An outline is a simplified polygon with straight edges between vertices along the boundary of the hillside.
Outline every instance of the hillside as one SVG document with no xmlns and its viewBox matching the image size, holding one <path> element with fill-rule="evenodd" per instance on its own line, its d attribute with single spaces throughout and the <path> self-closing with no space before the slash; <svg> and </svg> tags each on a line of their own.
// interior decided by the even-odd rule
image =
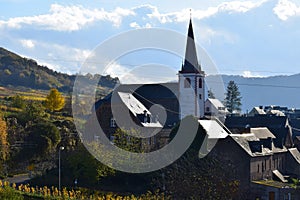
<svg viewBox="0 0 300 200">
<path fill-rule="evenodd" d="M 231 80 L 235 81 L 238 85 L 242 96 L 242 108 L 243 112 L 250 111 L 254 106 L 265 105 L 274 105 L 287 106 L 291 108 L 300 108 L 300 74 L 294 74 L 296 75 L 284 76 L 275 76 L 260 78 L 247 78 L 242 76 L 224 75 L 222 77 L 225 87 L 226 87 L 228 82 Z M 212 89 L 217 91 L 221 86 L 220 81 L 216 80 L 216 76 L 208 76 L 207 81 L 209 82 Z M 218 94 L 218 99 L 223 100 L 224 97 L 220 97 Z M 219 94 L 223 94 L 220 91 Z"/>
<path fill-rule="evenodd" d="M 51 88 L 57 88 L 61 91 L 66 92 L 72 91 L 73 84 L 76 77 L 75 75 L 70 75 L 54 71 L 50 69 L 45 66 L 38 65 L 36 61 L 28 58 L 24 58 L 16 54 L 5 49 L 0 47 L 0 86 L 4 86 L 23 87 L 27 88 L 47 90 Z M 92 76 L 85 76 L 88 80 L 95 79 L 99 79 L 99 86 L 111 88 L 118 82 L 118 78 L 113 78 L 109 76 L 104 76 L 96 75 Z"/>
</svg>

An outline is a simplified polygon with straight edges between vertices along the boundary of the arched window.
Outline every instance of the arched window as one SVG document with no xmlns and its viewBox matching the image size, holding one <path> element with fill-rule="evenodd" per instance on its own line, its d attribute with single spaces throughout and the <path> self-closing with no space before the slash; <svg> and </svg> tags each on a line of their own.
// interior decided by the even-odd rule
<svg viewBox="0 0 300 200">
<path fill-rule="evenodd" d="M 199 84 L 198 82 L 199 86 L 197 87 L 202 88 L 202 80 L 203 79 L 199 78 Z"/>
<path fill-rule="evenodd" d="M 185 78 L 184 84 L 184 88 L 189 88 L 191 84 L 191 82 L 190 78 Z"/>
</svg>

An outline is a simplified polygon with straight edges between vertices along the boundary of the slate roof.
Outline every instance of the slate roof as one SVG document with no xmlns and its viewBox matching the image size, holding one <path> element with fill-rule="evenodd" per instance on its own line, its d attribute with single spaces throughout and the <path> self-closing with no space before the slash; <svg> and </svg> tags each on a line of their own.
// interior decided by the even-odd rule
<svg viewBox="0 0 300 200">
<path fill-rule="evenodd" d="M 275 147 L 273 143 L 271 149 L 262 146 L 262 144 L 260 138 L 258 137 L 253 133 L 245 133 L 241 134 L 230 134 L 229 137 L 230 137 L 246 152 L 252 157 L 268 155 L 271 155 L 275 153 L 283 152 L 287 152 L 287 150 L 285 147 L 279 148 Z M 261 149 L 260 151 L 253 151 L 252 145 L 256 143 Z"/>
<path fill-rule="evenodd" d="M 250 126 L 252 128 L 263 127 L 267 127 L 276 138 L 275 137 L 273 141 L 275 145 L 275 146 L 280 147 L 286 142 L 287 134 L 289 134 L 289 130 L 286 126 L 287 118 L 286 116 L 262 115 L 259 115 L 255 116 L 227 116 L 224 124 L 227 127 L 231 130 L 232 129 L 237 129 L 241 130 L 245 129 L 246 126 Z"/>
<path fill-rule="evenodd" d="M 213 106 L 218 109 L 218 108 L 223 107 L 221 108 L 225 108 L 225 107 L 221 102 L 220 100 L 216 99 L 209 98 L 206 100 L 210 101 Z"/>
<path fill-rule="evenodd" d="M 152 115 L 148 109 L 139 101 L 130 93 L 120 92 L 118 92 L 118 94 L 121 100 L 124 104 L 135 117 L 138 117 L 138 115 L 142 115 L 146 114 L 148 115 Z M 148 122 L 148 123 L 141 121 L 141 125 L 145 127 L 160 127 L 161 129 L 162 125 L 158 122 Z"/>
<path fill-rule="evenodd" d="M 297 148 L 291 148 L 289 149 L 288 149 L 290 153 L 292 156 L 296 161 L 297 162 L 300 164 L 300 153 Z"/>
<path fill-rule="evenodd" d="M 193 28 L 191 19 L 190 19 L 188 31 L 187 43 L 186 44 L 185 58 L 184 63 L 182 66 L 180 73 L 203 73 L 201 70 L 201 66 L 199 65 L 197 56 L 196 47 L 195 43 L 194 38 Z"/>
<path fill-rule="evenodd" d="M 286 183 L 289 181 L 287 180 L 286 180 L 284 176 L 277 170 L 275 170 L 271 172 L 281 181 L 281 182 Z"/>
<path fill-rule="evenodd" d="M 208 135 L 208 139 L 215 139 L 226 138 L 230 133 L 228 129 L 218 121 L 213 119 L 211 120 L 198 120 L 198 121 L 203 128 L 206 132 Z"/>
<path fill-rule="evenodd" d="M 285 115 L 282 111 L 278 110 L 270 110 L 266 113 L 268 114 L 272 114 L 278 116 L 285 116 Z"/>
<path fill-rule="evenodd" d="M 165 128 L 169 128 L 174 126 L 179 120 L 179 106 L 178 97 L 179 93 L 178 88 L 178 83 L 169 83 L 147 84 L 122 84 L 116 87 L 113 92 L 116 93 L 121 92 L 130 94 L 145 107 L 149 110 L 152 106 L 156 104 L 161 105 L 165 109 L 167 116 L 165 124 Z M 100 100 L 95 103 L 95 109 L 97 110 L 100 106 L 104 104 L 109 106 L 111 102 L 112 92 L 104 98 Z"/>
<path fill-rule="evenodd" d="M 264 127 L 260 127 L 258 128 L 251 128 L 251 133 L 254 133 L 255 136 L 260 139 L 275 138 L 276 138 L 269 130 L 268 128 Z"/>
<path fill-rule="evenodd" d="M 258 114 L 263 115 L 261 114 L 266 114 L 264 110 L 259 107 L 255 107 L 249 112 L 251 113 Z"/>
</svg>

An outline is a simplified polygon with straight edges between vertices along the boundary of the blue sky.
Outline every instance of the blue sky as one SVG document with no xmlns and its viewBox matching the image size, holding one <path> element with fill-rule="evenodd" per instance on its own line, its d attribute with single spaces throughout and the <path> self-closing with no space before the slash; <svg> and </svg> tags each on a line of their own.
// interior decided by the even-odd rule
<svg viewBox="0 0 300 200">
<path fill-rule="evenodd" d="M 85 59 L 92 53 L 95 47 L 109 38 L 126 31 L 144 28 L 159 28 L 172 30 L 186 35 L 190 13 L 188 9 L 192 9 L 192 13 L 196 42 L 204 48 L 216 65 L 221 74 L 236 74 L 250 77 L 255 76 L 262 76 L 287 75 L 299 73 L 300 65 L 299 59 L 300 45 L 300 0 L 251 0 L 247 1 L 195 0 L 178 1 L 168 0 L 154 0 L 150 1 L 140 0 L 125 1 L 121 0 L 80 0 L 66 1 L 16 0 L 0 0 L 0 46 L 24 56 L 37 60 L 39 64 L 45 65 L 54 70 L 69 73 L 77 73 Z M 117 61 L 110 71 L 113 76 L 128 71 L 130 66 L 137 65 L 131 54 L 127 59 Z M 164 60 L 164 55 L 158 55 L 164 65 L 170 65 L 175 72 L 180 69 L 181 61 L 177 58 Z M 153 54 L 145 52 L 138 58 L 148 60 Z"/>
</svg>

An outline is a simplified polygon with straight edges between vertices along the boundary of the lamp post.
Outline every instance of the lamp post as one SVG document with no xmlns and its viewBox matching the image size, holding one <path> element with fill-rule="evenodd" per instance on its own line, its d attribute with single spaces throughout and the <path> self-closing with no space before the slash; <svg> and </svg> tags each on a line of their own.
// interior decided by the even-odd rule
<svg viewBox="0 0 300 200">
<path fill-rule="evenodd" d="M 61 151 L 65 149 L 63 148 L 65 147 L 61 146 L 59 148 L 59 167 L 58 165 L 59 169 L 59 191 L 61 191 Z"/>
</svg>

